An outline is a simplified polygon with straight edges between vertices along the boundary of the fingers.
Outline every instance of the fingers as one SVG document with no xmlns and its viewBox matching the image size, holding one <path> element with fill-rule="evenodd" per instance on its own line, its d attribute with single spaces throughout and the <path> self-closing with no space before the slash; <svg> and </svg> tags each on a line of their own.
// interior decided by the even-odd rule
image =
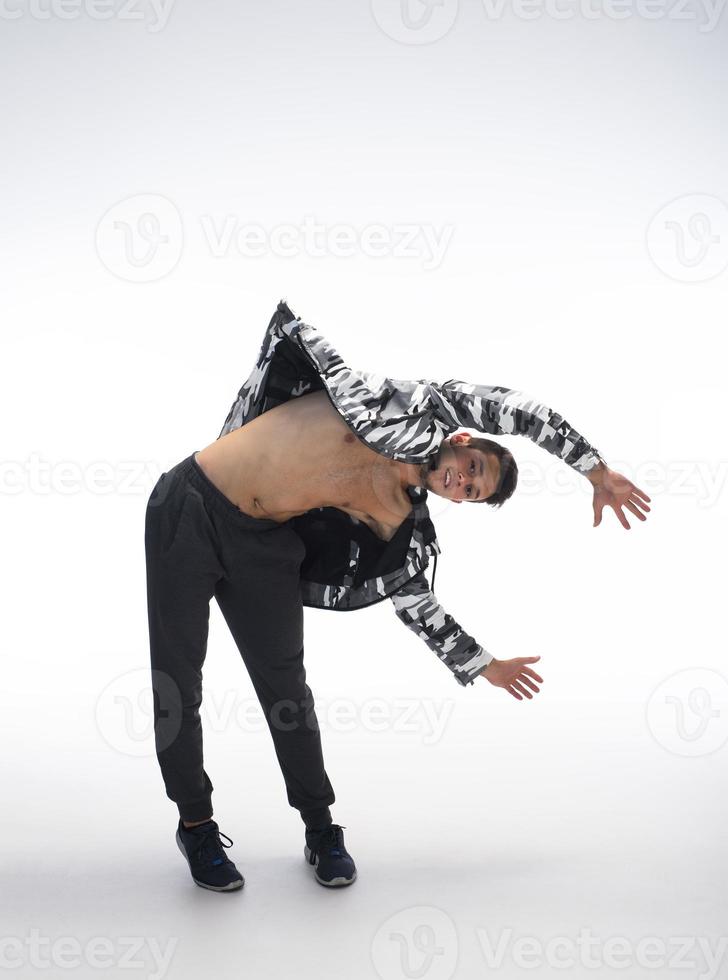
<svg viewBox="0 0 728 980">
<path fill-rule="evenodd" d="M 511 682 L 511 684 L 506 686 L 506 689 L 515 697 L 520 701 L 524 697 L 529 700 L 533 698 L 533 694 L 525 685 L 527 682 L 535 693 L 539 693 L 539 689 L 529 681 L 525 681 L 525 678 L 520 678 Z"/>
<path fill-rule="evenodd" d="M 540 692 L 539 691 L 539 687 L 530 679 L 524 674 L 520 674 L 518 678 L 519 683 L 526 686 L 536 693 Z"/>
<path fill-rule="evenodd" d="M 496 683 L 503 688 L 517 700 L 532 699 L 534 693 L 539 693 L 540 689 L 534 681 L 543 683 L 541 676 L 534 670 L 525 664 L 538 662 L 541 658 L 540 654 L 528 657 L 516 658 L 508 662 L 509 669 L 505 672 L 506 677 Z"/>
<path fill-rule="evenodd" d="M 643 491 L 632 484 L 632 491 L 640 496 L 645 500 L 651 503 L 651 498 Z"/>
<path fill-rule="evenodd" d="M 621 509 L 621 505 L 611 505 L 613 510 L 623 527 L 628 530 L 631 529 L 629 524 L 626 518 Z"/>
<path fill-rule="evenodd" d="M 534 694 L 539 694 L 539 688 L 530 680 L 525 675 L 521 674 L 509 683 L 503 685 L 506 691 L 518 701 L 523 701 L 524 697 L 530 701 L 533 697 L 532 690 Z M 529 692 L 528 688 L 532 689 Z"/>
<path fill-rule="evenodd" d="M 650 512 L 651 508 L 638 497 L 633 496 L 630 498 L 630 502 L 639 507 L 645 511 Z"/>
<path fill-rule="evenodd" d="M 646 521 L 646 516 L 629 500 L 624 503 L 624 507 L 625 506 L 642 521 Z"/>
<path fill-rule="evenodd" d="M 539 688 L 527 677 L 523 674 L 520 674 L 509 683 L 504 685 L 505 689 L 514 697 L 518 700 L 523 700 L 524 697 L 529 700 L 533 698 L 533 693 L 539 693 Z"/>
</svg>

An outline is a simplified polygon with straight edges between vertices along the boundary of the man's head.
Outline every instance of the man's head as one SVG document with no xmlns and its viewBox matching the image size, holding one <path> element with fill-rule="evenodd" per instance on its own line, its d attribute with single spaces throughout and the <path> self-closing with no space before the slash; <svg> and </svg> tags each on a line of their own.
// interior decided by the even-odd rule
<svg viewBox="0 0 728 980">
<path fill-rule="evenodd" d="M 423 465 L 423 483 L 427 490 L 458 503 L 465 501 L 474 502 L 485 502 L 499 508 L 513 493 L 517 484 L 517 465 L 511 453 L 493 440 L 471 436 L 467 433 L 456 433 L 443 441 L 427 464 Z"/>
</svg>

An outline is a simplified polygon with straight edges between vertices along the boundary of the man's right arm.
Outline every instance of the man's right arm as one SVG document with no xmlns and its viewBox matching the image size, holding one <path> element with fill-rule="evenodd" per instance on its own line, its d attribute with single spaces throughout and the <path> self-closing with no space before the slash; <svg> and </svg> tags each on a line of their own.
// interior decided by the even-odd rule
<svg viewBox="0 0 728 980">
<path fill-rule="evenodd" d="M 463 686 L 473 684 L 476 678 L 493 659 L 492 655 L 478 644 L 443 608 L 438 602 L 430 588 L 425 573 L 421 572 L 390 596 L 397 616 L 403 623 L 427 644 L 452 672 L 457 682 Z"/>
<path fill-rule="evenodd" d="M 475 641 L 441 606 L 429 586 L 425 573 L 421 572 L 390 596 L 398 618 L 433 650 L 450 670 L 460 686 L 472 685 L 481 674 L 494 686 L 504 688 L 516 699 L 530 698 L 540 690 L 535 684 L 543 680 L 528 664 L 538 662 L 539 656 L 498 660 Z"/>
</svg>

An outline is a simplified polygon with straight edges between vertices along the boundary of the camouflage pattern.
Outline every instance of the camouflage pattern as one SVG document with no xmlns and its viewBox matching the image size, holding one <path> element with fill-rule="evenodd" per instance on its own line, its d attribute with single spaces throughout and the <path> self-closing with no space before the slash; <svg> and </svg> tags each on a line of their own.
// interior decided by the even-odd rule
<svg viewBox="0 0 728 980">
<path fill-rule="evenodd" d="M 368 447 L 399 462 L 421 464 L 437 451 L 443 439 L 463 426 L 496 435 L 522 434 L 584 475 L 603 459 L 599 453 L 558 414 L 521 391 L 499 386 L 477 385 L 452 379 L 442 383 L 432 380 L 402 380 L 348 367 L 336 349 L 317 329 L 299 319 L 281 300 L 266 331 L 255 366 L 234 400 L 218 438 L 287 400 L 323 388 L 347 425 Z M 303 605 L 334 610 L 355 610 L 390 597 L 398 618 L 432 649 L 462 686 L 471 684 L 493 657 L 456 623 L 437 601 L 423 574 L 431 556 L 441 553 L 427 507 L 427 489 L 413 486 L 406 488 L 414 507 L 403 528 L 389 543 L 382 542 L 379 556 L 364 558 L 361 547 L 377 537 L 354 517 L 334 508 L 318 508 L 292 520 L 312 553 L 300 572 Z M 306 572 L 318 557 L 315 574 Z M 388 571 L 373 571 L 382 563 Z"/>
<path fill-rule="evenodd" d="M 493 657 L 459 626 L 437 601 L 427 582 L 425 575 L 422 571 L 391 596 L 397 617 L 426 643 L 453 673 L 456 680 L 463 686 L 471 684 Z"/>
</svg>

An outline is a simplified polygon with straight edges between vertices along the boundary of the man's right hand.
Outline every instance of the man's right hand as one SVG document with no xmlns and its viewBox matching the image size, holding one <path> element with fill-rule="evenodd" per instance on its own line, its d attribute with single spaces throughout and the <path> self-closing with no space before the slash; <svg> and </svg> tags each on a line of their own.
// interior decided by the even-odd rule
<svg viewBox="0 0 728 980">
<path fill-rule="evenodd" d="M 505 688 L 515 699 L 522 700 L 524 696 L 530 700 L 533 696 L 533 692 L 538 694 L 539 688 L 535 682 L 543 683 L 543 679 L 532 669 L 525 665 L 539 661 L 541 656 L 515 658 L 508 660 L 498 660 L 494 658 L 479 674 L 495 686 Z"/>
</svg>

